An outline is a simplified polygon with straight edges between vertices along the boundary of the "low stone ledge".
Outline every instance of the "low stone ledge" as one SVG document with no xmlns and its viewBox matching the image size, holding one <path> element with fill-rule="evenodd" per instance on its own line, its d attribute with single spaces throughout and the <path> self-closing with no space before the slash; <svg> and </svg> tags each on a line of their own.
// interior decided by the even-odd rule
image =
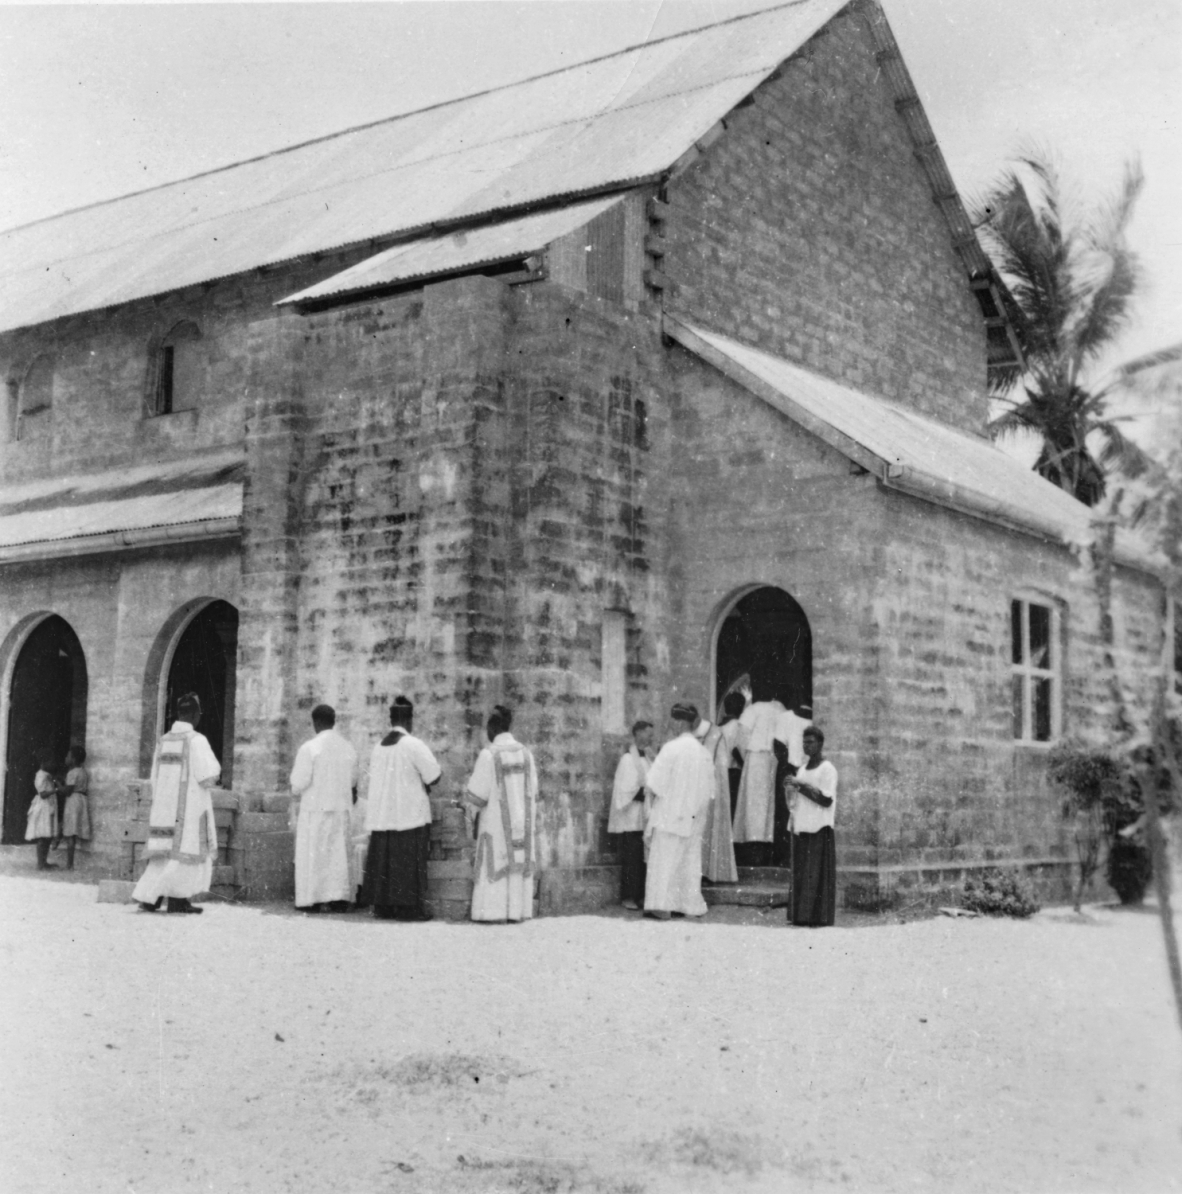
<svg viewBox="0 0 1182 1194">
<path fill-rule="evenodd" d="M 538 888 L 538 903 L 540 915 L 570 915 L 597 911 L 619 901 L 620 867 L 616 865 L 596 865 L 580 867 L 552 867 L 541 871 Z"/>
</svg>

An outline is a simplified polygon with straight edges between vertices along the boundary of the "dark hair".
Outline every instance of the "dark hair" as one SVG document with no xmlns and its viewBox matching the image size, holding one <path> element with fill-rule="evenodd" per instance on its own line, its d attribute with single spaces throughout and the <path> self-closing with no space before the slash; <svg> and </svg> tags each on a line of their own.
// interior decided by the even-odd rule
<svg viewBox="0 0 1182 1194">
<path fill-rule="evenodd" d="M 631 726 L 631 732 L 634 736 L 642 731 L 646 729 L 652 728 L 652 723 L 646 720 L 638 720 Z"/>
<path fill-rule="evenodd" d="M 56 768 L 56 760 L 53 754 L 49 752 L 46 752 L 39 756 L 40 760 L 39 766 L 42 771 L 51 772 Z"/>
<path fill-rule="evenodd" d="M 201 702 L 197 694 L 191 692 L 181 696 L 176 703 L 176 712 L 178 720 L 191 721 L 191 715 L 195 714 L 199 716 L 202 712 Z"/>
<path fill-rule="evenodd" d="M 72 745 L 67 753 L 67 763 L 71 755 L 74 757 L 77 766 L 81 766 L 85 762 L 87 754 L 85 748 L 79 745 Z"/>
<path fill-rule="evenodd" d="M 671 719 L 691 724 L 695 723 L 698 718 L 698 711 L 696 707 L 687 703 L 679 703 L 674 705 L 671 711 Z"/>
<path fill-rule="evenodd" d="M 389 709 L 389 717 L 391 725 L 409 729 L 413 722 L 413 703 L 404 696 L 398 695 Z"/>
<path fill-rule="evenodd" d="M 336 719 L 335 710 L 327 704 L 318 704 L 311 712 L 311 719 L 314 727 L 334 728 Z"/>
<path fill-rule="evenodd" d="M 490 714 L 487 723 L 487 733 L 490 741 L 500 734 L 508 732 L 511 728 L 513 715 L 512 710 L 506 706 L 498 704 Z"/>
<path fill-rule="evenodd" d="M 724 698 L 722 706 L 724 715 L 732 719 L 740 717 L 746 706 L 746 699 L 741 692 L 735 691 L 727 694 Z"/>
<path fill-rule="evenodd" d="M 802 737 L 814 736 L 823 747 L 826 735 L 818 726 L 810 724 L 803 731 Z"/>
</svg>

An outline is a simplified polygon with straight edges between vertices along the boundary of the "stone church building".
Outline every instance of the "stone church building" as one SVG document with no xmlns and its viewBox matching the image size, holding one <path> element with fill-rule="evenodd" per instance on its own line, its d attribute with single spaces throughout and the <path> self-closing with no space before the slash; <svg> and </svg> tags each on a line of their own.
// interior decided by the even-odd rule
<svg viewBox="0 0 1182 1194">
<path fill-rule="evenodd" d="M 786 702 L 811 701 L 841 778 L 836 833 L 846 894 L 940 887 L 988 860 L 1017 861 L 1052 879 L 1066 877 L 1070 851 L 1042 773 L 1050 743 L 1102 734 L 1105 696 L 1098 609 L 1083 566 L 1089 511 L 991 446 L 985 434 L 989 371 L 1016 363 L 1001 293 L 956 192 L 882 10 L 874 0 L 798 1 L 15 229 L 0 236 L 0 363 L 8 386 L 0 426 L 0 730 L 4 842 L 20 842 L 39 753 L 85 743 L 92 775 L 93 857 L 114 874 L 132 858 L 135 795 L 177 694 L 196 689 L 237 810 L 224 881 L 253 896 L 290 892 L 290 840 L 282 810 L 289 769 L 315 703 L 328 701 L 364 759 L 399 692 L 416 702 L 416 727 L 444 764 L 432 850 L 443 883 L 463 874 L 463 829 L 450 805 L 471 770 L 489 707 L 507 701 L 541 769 L 542 910 L 587 908 L 615 897 L 614 853 L 605 831 L 611 765 L 636 717 L 663 723 L 672 701 L 690 699 L 710 715 L 740 675 L 764 678 Z M 1156 660 L 1165 602 L 1151 558 L 1119 540 L 1113 592 L 1115 655 L 1136 701 Z"/>
</svg>

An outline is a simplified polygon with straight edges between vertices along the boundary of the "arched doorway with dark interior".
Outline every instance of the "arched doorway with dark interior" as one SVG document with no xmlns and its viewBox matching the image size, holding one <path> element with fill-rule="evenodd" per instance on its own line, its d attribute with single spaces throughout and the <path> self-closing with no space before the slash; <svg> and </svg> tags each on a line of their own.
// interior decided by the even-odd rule
<svg viewBox="0 0 1182 1194">
<path fill-rule="evenodd" d="M 232 787 L 238 611 L 225 600 L 215 600 L 203 606 L 185 627 L 175 645 L 168 668 L 165 690 L 163 728 L 169 727 L 176 718 L 176 702 L 186 693 L 195 693 L 200 700 L 202 712 L 199 728 L 222 765 L 221 787 Z"/>
<path fill-rule="evenodd" d="M 751 589 L 734 602 L 719 626 L 715 655 L 715 707 L 721 719 L 724 698 L 732 691 L 746 690 L 750 700 L 777 700 L 790 710 L 812 705 L 812 637 L 808 618 L 799 603 L 785 591 L 772 585 Z M 777 791 L 774 837 L 772 855 L 778 865 L 787 865 L 789 854 L 786 803 Z M 736 844 L 736 859 L 740 865 L 751 865 L 762 853 L 748 848 L 750 843 Z"/>
<path fill-rule="evenodd" d="M 82 647 L 72 627 L 58 615 L 49 615 L 35 625 L 21 647 L 13 666 L 9 695 L 2 837 L 4 843 L 24 842 L 27 815 L 34 793 L 34 779 L 44 757 L 49 756 L 60 773 L 71 745 L 85 746 L 88 691 L 88 674 Z"/>
</svg>

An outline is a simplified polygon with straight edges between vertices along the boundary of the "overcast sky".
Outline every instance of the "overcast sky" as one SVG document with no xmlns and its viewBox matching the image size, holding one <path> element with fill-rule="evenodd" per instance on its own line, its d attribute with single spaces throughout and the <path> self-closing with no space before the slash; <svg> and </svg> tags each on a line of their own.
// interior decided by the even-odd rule
<svg viewBox="0 0 1182 1194">
<path fill-rule="evenodd" d="M 767 0 L 446 0 L 382 3 L 23 6 L 0 5 L 0 227 L 6 227 L 570 63 L 736 13 L 769 6 Z M 1083 195 L 1096 200 L 1117 187 L 1124 159 L 1139 152 L 1148 180 L 1132 232 L 1150 273 L 1150 285 L 1121 357 L 1182 339 L 1182 6 L 1177 0 L 882 0 L 957 184 L 967 198 L 982 189 L 1024 142 L 1053 148 Z"/>
</svg>

